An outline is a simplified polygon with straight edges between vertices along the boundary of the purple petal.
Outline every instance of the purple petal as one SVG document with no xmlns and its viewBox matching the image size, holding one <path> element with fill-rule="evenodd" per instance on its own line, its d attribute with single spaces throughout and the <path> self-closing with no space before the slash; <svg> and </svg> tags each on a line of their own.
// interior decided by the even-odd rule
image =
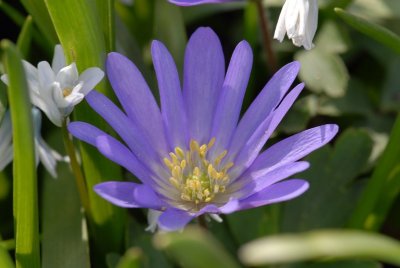
<svg viewBox="0 0 400 268">
<path fill-rule="evenodd" d="M 112 161 L 120 165 L 125 168 L 140 179 L 143 183 L 152 184 L 152 182 L 149 176 L 151 173 L 135 156 L 128 148 L 112 137 L 108 135 L 101 135 L 96 138 L 96 146 L 99 151 L 105 156 Z"/>
<path fill-rule="evenodd" d="M 170 2 L 177 5 L 182 6 L 191 6 L 196 5 L 218 3 L 231 2 L 238 1 L 236 0 L 169 0 L 169 2 Z"/>
<path fill-rule="evenodd" d="M 161 103 L 162 117 L 164 122 L 167 135 L 171 148 L 180 147 L 185 147 L 188 142 L 187 124 L 180 84 L 179 77 L 173 58 L 163 44 L 158 41 L 153 41 L 152 46 L 152 51 L 153 63 L 157 77 Z"/>
<path fill-rule="evenodd" d="M 232 136 L 233 132 L 237 125 L 244 95 L 250 75 L 253 57 L 251 48 L 246 41 L 242 41 L 237 46 L 232 56 L 227 72 L 215 114 L 213 124 L 213 128 L 211 136 L 216 138 L 214 149 L 216 152 L 220 152 L 226 149 Z"/>
<path fill-rule="evenodd" d="M 174 231 L 179 230 L 185 227 L 194 217 L 187 212 L 182 210 L 180 210 L 173 208 L 168 208 L 159 218 L 158 223 L 159 227 L 163 230 L 168 231 Z"/>
<path fill-rule="evenodd" d="M 234 161 L 235 165 L 233 169 L 229 172 L 233 178 L 242 173 L 242 171 L 250 166 L 256 158 L 266 142 L 283 118 L 284 116 L 293 104 L 303 89 L 305 84 L 301 83 L 292 90 L 284 99 L 277 109 L 271 114 L 269 118 L 265 119 L 246 142 L 241 150 L 238 154 Z"/>
<path fill-rule="evenodd" d="M 87 95 L 86 99 L 90 106 L 106 120 L 110 125 L 124 141 L 135 155 L 145 165 L 152 168 L 154 164 L 158 163 L 159 159 L 152 146 L 147 139 L 147 137 L 140 128 L 136 125 L 113 103 L 106 97 L 94 90 Z"/>
<path fill-rule="evenodd" d="M 270 114 L 281 101 L 284 96 L 296 77 L 298 73 L 300 66 L 299 62 L 292 62 L 281 68 L 268 82 L 261 92 L 253 102 L 240 121 L 232 139 L 229 150 L 229 154 L 233 156 L 237 154 L 264 120 L 269 117 Z"/>
<path fill-rule="evenodd" d="M 143 183 L 151 183 L 149 176 L 150 172 L 135 156 L 127 147 L 115 139 L 104 132 L 93 126 L 87 123 L 83 122 L 73 122 L 68 125 L 68 129 L 73 136 L 94 146 L 105 156 L 112 161 L 120 165 L 125 168 L 140 179 Z"/>
<path fill-rule="evenodd" d="M 121 207 L 130 208 L 139 208 L 139 207 L 155 209 L 161 209 L 162 206 L 165 205 L 162 200 L 158 197 L 150 187 L 142 184 L 138 184 L 131 182 L 121 182 L 111 181 L 98 184 L 94 186 L 94 191 L 102 197 L 113 204 Z"/>
<path fill-rule="evenodd" d="M 191 138 L 196 140 L 201 144 L 209 142 L 211 131 L 213 117 L 224 79 L 224 58 L 222 48 L 219 40 L 216 34 L 209 28 L 199 28 L 191 37 L 188 43 L 185 53 L 184 70 L 183 93 L 184 100 L 186 107 L 186 111 L 188 118 L 189 129 Z"/>
<path fill-rule="evenodd" d="M 245 199 L 241 200 L 233 199 L 235 200 L 230 201 L 225 205 L 219 208 L 221 212 L 227 214 L 232 213 L 236 211 L 253 208 L 266 205 L 280 202 L 289 200 L 294 198 L 304 193 L 309 187 L 308 182 L 298 179 L 289 180 L 277 183 L 270 186 L 261 191 L 256 193 Z"/>
<path fill-rule="evenodd" d="M 96 138 L 100 136 L 105 136 L 109 134 L 107 134 L 101 130 L 94 126 L 84 122 L 75 121 L 68 124 L 68 129 L 71 134 L 78 139 L 90 144 L 93 146 L 96 146 Z"/>
<path fill-rule="evenodd" d="M 126 57 L 118 53 L 113 52 L 108 55 L 106 66 L 108 77 L 113 88 L 119 100 L 130 119 L 141 129 L 148 138 L 149 141 L 155 149 L 160 155 L 164 155 L 168 152 L 162 120 L 159 108 L 147 84 L 142 75 L 135 65 Z"/>
<path fill-rule="evenodd" d="M 259 155 L 249 169 L 252 172 L 259 170 L 271 170 L 291 162 L 297 161 L 310 153 L 326 144 L 334 138 L 338 131 L 338 126 L 333 124 L 328 124 L 303 131 L 279 142 L 275 144 Z"/>
<path fill-rule="evenodd" d="M 266 172 L 263 170 L 259 170 L 255 172 L 250 172 L 243 175 L 243 178 L 239 179 L 231 185 L 229 187 L 229 191 L 233 191 L 237 190 L 237 193 L 232 193 L 237 197 L 242 199 L 262 190 L 269 186 L 287 178 L 295 174 L 303 171 L 309 168 L 309 163 L 304 161 L 287 164 L 275 169 Z"/>
</svg>

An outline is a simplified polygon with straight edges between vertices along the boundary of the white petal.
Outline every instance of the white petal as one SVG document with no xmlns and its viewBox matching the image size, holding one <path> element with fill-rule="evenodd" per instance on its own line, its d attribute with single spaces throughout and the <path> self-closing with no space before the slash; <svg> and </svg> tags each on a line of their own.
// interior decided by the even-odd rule
<svg viewBox="0 0 400 268">
<path fill-rule="evenodd" d="M 82 85 L 81 93 L 85 95 L 85 96 L 101 81 L 104 76 L 104 73 L 100 68 L 94 67 L 85 70 L 79 77 L 79 82 L 83 82 L 83 87 Z"/>
<path fill-rule="evenodd" d="M 75 63 L 73 63 L 63 68 L 58 72 L 56 77 L 56 81 L 60 83 L 60 86 L 62 89 L 67 88 L 72 89 L 75 85 L 77 82 L 79 76 L 77 68 Z"/>
<path fill-rule="evenodd" d="M 55 75 L 49 63 L 45 61 L 43 61 L 38 64 L 38 75 L 39 85 L 39 89 L 40 95 L 42 90 L 42 89 L 46 88 L 50 85 L 55 81 Z"/>
<path fill-rule="evenodd" d="M 25 72 L 28 85 L 31 91 L 38 92 L 39 85 L 38 70 L 38 69 L 28 62 L 24 60 L 22 60 Z"/>
<path fill-rule="evenodd" d="M 13 156 L 12 143 L 12 128 L 10 116 L 9 112 L 6 112 L 1 122 L 0 129 L 0 170 L 1 170 L 11 162 Z"/>
<path fill-rule="evenodd" d="M 0 171 L 1 171 L 12 161 L 13 157 L 13 150 L 12 143 L 10 143 L 10 145 L 0 156 Z"/>
<path fill-rule="evenodd" d="M 64 118 L 61 114 L 54 99 L 54 95 L 53 92 L 56 91 L 61 91 L 61 90 L 58 83 L 56 82 L 55 82 L 47 88 L 41 90 L 43 94 L 40 95 L 40 99 L 39 104 L 40 102 L 41 106 L 38 106 L 46 115 L 52 123 L 56 125 L 57 126 L 61 127 Z"/>
<path fill-rule="evenodd" d="M 276 39 L 282 42 L 284 37 L 286 33 L 285 20 L 287 9 L 287 2 L 285 2 L 282 8 L 276 27 L 274 35 L 274 39 Z"/>
<path fill-rule="evenodd" d="M 62 46 L 58 44 L 58 45 L 55 46 L 53 59 L 52 64 L 52 68 L 55 73 L 58 73 L 62 68 L 66 66 L 65 56 L 63 50 Z"/>
<path fill-rule="evenodd" d="M 150 209 L 148 211 L 147 218 L 149 226 L 145 229 L 145 231 L 149 231 L 153 233 L 156 231 L 158 223 L 158 219 L 163 212 L 161 211 Z"/>
<path fill-rule="evenodd" d="M 8 79 L 8 75 L 7 74 L 3 74 L 0 79 L 1 79 L 7 86 L 9 82 Z"/>
<path fill-rule="evenodd" d="M 40 162 L 45 166 L 46 170 L 50 173 L 53 178 L 56 178 L 57 176 L 56 170 L 57 162 L 53 154 L 53 150 L 49 147 L 41 137 L 36 137 L 36 150 L 38 151 Z"/>
</svg>

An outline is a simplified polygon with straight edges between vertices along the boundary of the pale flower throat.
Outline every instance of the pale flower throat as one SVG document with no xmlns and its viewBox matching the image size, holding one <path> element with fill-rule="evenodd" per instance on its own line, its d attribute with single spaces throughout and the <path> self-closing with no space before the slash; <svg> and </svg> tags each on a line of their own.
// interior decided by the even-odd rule
<svg viewBox="0 0 400 268">
<path fill-rule="evenodd" d="M 227 172 L 234 164 L 230 162 L 221 167 L 222 160 L 226 155 L 228 151 L 224 151 L 214 159 L 207 159 L 207 153 L 214 144 L 216 138 L 212 138 L 208 144 L 199 145 L 198 141 L 191 140 L 190 145 L 190 149 L 186 152 L 179 147 L 176 147 L 174 151 L 169 153 L 169 157 L 163 159 L 165 164 L 169 169 L 171 173 L 171 176 L 168 181 L 181 192 L 180 198 L 185 201 L 193 202 L 196 206 L 201 203 L 207 203 L 213 200 L 218 193 L 223 193 L 230 179 Z"/>
</svg>

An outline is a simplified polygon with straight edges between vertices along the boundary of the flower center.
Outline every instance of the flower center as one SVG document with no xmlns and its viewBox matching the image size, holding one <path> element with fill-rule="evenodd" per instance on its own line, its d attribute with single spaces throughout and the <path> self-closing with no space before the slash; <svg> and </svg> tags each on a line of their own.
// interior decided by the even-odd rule
<svg viewBox="0 0 400 268">
<path fill-rule="evenodd" d="M 72 89 L 70 88 L 65 88 L 62 90 L 63 96 L 64 98 L 70 95 L 72 91 Z"/>
<path fill-rule="evenodd" d="M 171 176 L 168 181 L 181 192 L 180 198 L 185 201 L 194 202 L 196 205 L 200 203 L 207 203 L 213 200 L 216 195 L 225 191 L 225 187 L 229 182 L 229 176 L 227 172 L 234 164 L 230 162 L 222 166 L 221 165 L 222 160 L 226 155 L 228 151 L 224 151 L 213 160 L 207 159 L 207 153 L 214 144 L 216 138 L 214 138 L 207 144 L 200 145 L 196 140 L 191 140 L 190 145 L 190 149 L 186 152 L 179 147 L 175 147 L 174 152 L 169 152 L 169 156 L 163 159 L 165 164 L 169 169 L 171 173 Z"/>
</svg>

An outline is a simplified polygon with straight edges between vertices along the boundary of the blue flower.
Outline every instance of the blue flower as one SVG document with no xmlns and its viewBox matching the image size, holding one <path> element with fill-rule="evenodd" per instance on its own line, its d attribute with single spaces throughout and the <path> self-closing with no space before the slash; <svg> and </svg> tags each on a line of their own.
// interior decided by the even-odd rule
<svg viewBox="0 0 400 268">
<path fill-rule="evenodd" d="M 101 196 L 115 205 L 128 208 L 146 208 L 158 211 L 159 217 L 153 217 L 152 226 L 156 222 L 161 229 L 169 231 L 181 229 L 194 218 L 204 214 L 228 214 L 236 211 L 284 201 L 297 197 L 307 190 L 309 183 L 300 179 L 283 180 L 308 168 L 309 164 L 299 159 L 330 141 L 337 134 L 337 125 L 326 125 L 310 129 L 290 137 L 261 152 L 264 145 L 304 87 L 302 83 L 288 91 L 299 70 L 299 63 L 295 62 L 286 65 L 273 76 L 239 121 L 242 102 L 249 78 L 252 64 L 252 52 L 248 42 L 240 42 L 233 53 L 228 69 L 225 74 L 225 62 L 220 42 L 215 33 L 210 28 L 199 28 L 190 38 L 185 54 L 182 91 L 176 66 L 169 52 L 162 43 L 154 40 L 151 51 L 159 87 L 161 111 L 141 73 L 133 63 L 119 53 L 109 53 L 107 60 L 107 76 L 122 106 L 123 111 L 103 95 L 95 91 L 88 94 L 86 99 L 91 107 L 105 119 L 122 139 L 122 143 L 99 129 L 85 122 L 71 122 L 68 129 L 76 137 L 97 147 L 100 152 L 135 175 L 142 183 L 124 182 L 107 182 L 96 185 L 94 189 Z"/>
</svg>

